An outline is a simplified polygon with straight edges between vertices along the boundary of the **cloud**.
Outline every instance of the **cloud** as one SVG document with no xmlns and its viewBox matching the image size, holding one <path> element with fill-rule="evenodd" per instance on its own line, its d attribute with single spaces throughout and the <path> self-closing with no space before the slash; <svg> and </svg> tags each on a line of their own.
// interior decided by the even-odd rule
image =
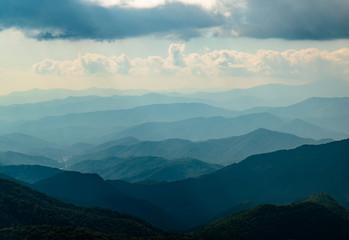
<svg viewBox="0 0 349 240">
<path fill-rule="evenodd" d="M 183 44 L 171 44 L 168 51 L 169 55 L 169 59 L 170 61 L 174 66 L 183 67 L 186 65 L 184 59 L 184 53 L 185 45 Z"/>
<path fill-rule="evenodd" d="M 216 6 L 216 0 L 204 0 L 206 1 L 198 0 L 146 0 L 148 1 L 140 0 L 86 0 L 84 1 L 92 2 L 98 4 L 102 6 L 108 6 L 106 7 L 115 6 L 129 7 L 140 8 L 151 8 L 159 6 L 164 5 L 169 2 L 178 2 L 186 4 L 195 4 L 203 7 L 207 9 L 211 9 Z"/>
<path fill-rule="evenodd" d="M 78 75 L 101 74 L 127 74 L 131 66 L 131 64 L 127 56 L 123 54 L 117 57 L 114 56 L 110 57 L 98 54 L 88 53 L 71 61 L 57 61 L 49 59 L 46 59 L 41 62 L 34 65 L 33 68 L 36 73 L 43 74 L 70 75 Z"/>
<path fill-rule="evenodd" d="M 44 0 L 5 0 L 1 2 L 0 15 L 0 25 L 3 28 L 16 28 L 25 32 L 27 36 L 43 40 L 56 39 L 78 39 L 111 40 L 153 34 L 172 34 L 180 36 L 184 38 L 194 36 L 201 29 L 221 25 L 223 19 L 220 15 L 207 11 L 197 5 L 179 3 L 179 2 L 170 3 L 152 8 L 127 8 L 119 6 L 105 7 L 94 4 L 87 1 L 77 0 L 62 0 L 58 1 Z"/>
<path fill-rule="evenodd" d="M 34 65 L 33 67 L 36 73 L 43 74 L 74 75 L 114 74 L 143 77 L 157 77 L 168 76 L 189 77 L 193 76 L 204 77 L 239 77 L 243 78 L 250 77 L 259 77 L 272 78 L 313 80 L 334 78 L 343 79 L 348 79 L 349 75 L 349 48 L 343 48 L 332 52 L 324 51 L 314 48 L 295 50 L 292 49 L 284 51 L 260 50 L 253 54 L 245 52 L 227 49 L 185 54 L 185 44 L 170 44 L 168 52 L 169 55 L 165 58 L 158 56 L 150 56 L 146 58 L 137 58 L 131 59 L 124 54 L 117 56 L 107 56 L 89 53 L 70 61 L 57 61 L 46 59 L 41 62 Z"/>
<path fill-rule="evenodd" d="M 2 0 L 0 11 L 0 29 L 17 28 L 24 32 L 27 36 L 41 40 L 60 39 L 76 39 L 111 40 L 155 34 L 176 37 L 186 39 L 199 36 L 209 32 L 218 37 L 222 35 L 233 37 L 242 36 L 256 38 L 278 38 L 294 40 L 299 39 L 327 40 L 332 39 L 349 38 L 349 0 L 269 0 L 265 1 L 255 0 L 212 0 L 208 1 L 190 0 L 160 0 L 148 1 L 132 0 L 128 1 L 120 0 L 109 1 L 101 0 L 63 0 L 59 1 L 41 0 Z"/>
<path fill-rule="evenodd" d="M 293 40 L 298 39 L 304 39 L 323 40 L 343 38 L 349 38 L 349 0 L 269 0 L 265 1 L 255 0 L 246 0 L 246 5 L 233 15 L 230 20 L 230 26 L 225 26 L 226 29 L 231 29 L 243 36 L 258 38 L 280 38 Z"/>
</svg>

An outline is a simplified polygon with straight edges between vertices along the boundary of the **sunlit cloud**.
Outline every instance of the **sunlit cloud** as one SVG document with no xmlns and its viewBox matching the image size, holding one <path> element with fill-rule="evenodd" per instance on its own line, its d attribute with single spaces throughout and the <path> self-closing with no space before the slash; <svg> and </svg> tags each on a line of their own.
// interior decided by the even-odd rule
<svg viewBox="0 0 349 240">
<path fill-rule="evenodd" d="M 156 7 L 170 3 L 178 2 L 180 3 L 196 5 L 200 6 L 206 9 L 211 9 L 217 6 L 217 0 L 208 0 L 204 1 L 198 0 L 146 0 L 148 1 L 140 0 L 86 0 L 84 1 L 107 7 L 118 6 L 126 7 L 141 8 L 151 8 Z"/>
<path fill-rule="evenodd" d="M 159 77 L 168 75 L 189 77 L 194 76 L 217 77 L 251 77 L 255 76 L 268 77 L 275 77 L 287 79 L 303 78 L 315 80 L 321 80 L 331 78 L 347 78 L 349 74 L 349 48 L 340 49 L 332 52 L 311 48 L 299 50 L 274 51 L 270 50 L 260 50 L 255 53 L 250 53 L 233 50 L 216 50 L 197 53 L 193 53 L 185 54 L 185 44 L 170 44 L 168 52 L 168 56 L 165 58 L 158 56 L 151 56 L 144 58 L 137 58 L 131 59 L 124 54 L 117 56 L 105 56 L 98 54 L 89 53 L 70 61 L 57 61 L 46 59 L 41 62 L 34 65 L 33 68 L 36 73 L 41 74 L 78 75 L 101 74 L 119 74 L 144 77 L 155 76 Z"/>
</svg>

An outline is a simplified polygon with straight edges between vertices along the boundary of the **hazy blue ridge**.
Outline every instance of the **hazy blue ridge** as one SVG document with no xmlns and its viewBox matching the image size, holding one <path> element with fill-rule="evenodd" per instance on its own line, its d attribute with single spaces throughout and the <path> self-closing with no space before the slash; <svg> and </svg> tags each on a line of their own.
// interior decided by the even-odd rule
<svg viewBox="0 0 349 240">
<path fill-rule="evenodd" d="M 57 161 L 46 157 L 40 156 L 34 156 L 23 154 L 22 153 L 7 151 L 9 152 L 0 152 L 0 166 L 3 165 L 40 165 L 44 166 L 51 167 L 59 168 L 64 166 L 63 163 Z"/>
<path fill-rule="evenodd" d="M 185 158 L 187 157 L 199 159 L 206 162 L 217 164 L 228 164 L 238 162 L 253 154 L 269 152 L 277 150 L 294 148 L 306 144 L 318 144 L 332 141 L 329 139 L 317 140 L 306 138 L 301 138 L 290 134 L 272 131 L 265 129 L 258 129 L 247 134 L 241 136 L 218 139 L 213 139 L 205 141 L 194 142 L 182 139 L 169 139 L 162 141 L 145 141 L 127 146 L 123 145 L 117 145 L 98 151 L 102 148 L 96 148 L 96 150 L 83 155 L 73 157 L 69 159 L 68 164 L 72 164 L 84 160 L 97 160 L 105 158 L 114 157 L 122 158 L 136 156 L 156 156 L 171 159 Z"/>
<path fill-rule="evenodd" d="M 196 117 L 219 116 L 230 116 L 234 114 L 232 111 L 203 104 L 193 103 L 179 103 L 175 104 L 160 104 L 137 107 L 130 109 L 90 112 L 88 113 L 73 113 L 62 116 L 57 116 L 45 117 L 34 121 L 18 122 L 1 130 L 6 133 L 19 132 L 39 138 L 66 145 L 81 142 L 90 142 L 109 133 L 121 130 L 131 126 L 147 122 L 162 121 L 173 121 Z"/>
<path fill-rule="evenodd" d="M 184 158 L 184 159 L 169 160 L 158 157 L 131 157 L 126 159 L 114 158 L 110 158 L 99 160 L 88 160 L 80 162 L 70 167 L 69 170 L 79 171 L 86 173 L 98 173 L 102 178 L 114 180 L 119 179 L 127 181 L 136 182 L 148 180 L 157 181 L 174 181 L 181 180 L 192 177 L 197 177 L 204 174 L 209 174 L 223 167 L 221 165 L 211 164 L 195 159 Z"/>
</svg>

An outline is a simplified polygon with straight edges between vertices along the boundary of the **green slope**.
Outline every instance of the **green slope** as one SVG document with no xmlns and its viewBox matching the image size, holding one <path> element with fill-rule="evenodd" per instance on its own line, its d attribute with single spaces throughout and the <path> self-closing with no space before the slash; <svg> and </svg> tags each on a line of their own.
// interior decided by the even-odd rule
<svg viewBox="0 0 349 240">
<path fill-rule="evenodd" d="M 108 181 L 116 187 L 132 196 L 145 199 L 164 209 L 177 218 L 192 226 L 198 225 L 210 220 L 218 214 L 243 202 L 266 203 L 283 203 L 292 202 L 318 192 L 327 192 L 333 196 L 345 206 L 349 206 L 348 196 L 349 192 L 349 161 L 348 157 L 349 151 L 349 140 L 344 140 L 321 145 L 307 145 L 291 150 L 285 150 L 252 156 L 237 164 L 233 164 L 211 174 L 203 176 L 197 179 L 191 179 L 170 183 L 151 186 L 145 186 L 117 181 Z"/>
<path fill-rule="evenodd" d="M 64 203 L 48 196 L 8 180 L 0 179 L 0 207 L 1 211 L 0 220 L 0 239 L 49 239 L 49 236 L 54 236 L 58 234 L 54 239 L 60 236 L 64 239 L 78 239 L 83 236 L 86 237 L 81 239 L 120 239 L 132 239 L 135 237 L 142 237 L 147 238 L 153 236 L 163 235 L 164 231 L 160 230 L 141 220 L 126 214 L 121 214 L 113 211 L 96 208 L 83 208 Z M 71 233 L 79 237 L 73 237 L 69 234 Z M 32 238 L 20 238 L 24 236 Z"/>
<path fill-rule="evenodd" d="M 201 227 L 189 233 L 172 233 L 161 230 L 135 217 L 100 208 L 90 208 L 78 207 L 64 203 L 34 190 L 12 181 L 0 178 L 0 240 L 16 240 L 23 239 L 32 240 L 36 239 L 49 240 L 77 240 L 81 239 L 92 240 L 121 240 L 125 239 L 136 240 L 159 240 L 164 239 L 173 240 L 177 239 L 196 240 L 228 240 L 232 239 L 243 240 L 266 239 L 270 240 L 285 239 L 301 240 L 306 239 L 317 239 L 322 240 L 333 239 L 344 240 L 349 238 L 349 213 L 328 194 L 316 194 L 302 201 L 280 206 L 265 204 L 225 217 Z"/>
<path fill-rule="evenodd" d="M 263 205 L 223 218 L 204 227 L 193 234 L 203 239 L 215 240 L 236 239 L 252 240 L 259 239 L 327 239 L 347 239 L 349 236 L 349 229 L 348 212 L 338 204 L 327 194 L 313 196 L 309 199 L 296 203 L 281 206 L 269 205 Z M 340 212 L 332 210 L 334 209 L 340 209 Z"/>
<path fill-rule="evenodd" d="M 33 183 L 53 176 L 63 171 L 64 170 L 37 165 L 10 165 L 6 166 L 0 166 L 0 172 L 20 181 L 28 183 Z"/>
<path fill-rule="evenodd" d="M 51 177 L 35 183 L 31 186 L 35 189 L 51 196 L 56 197 L 64 201 L 83 206 L 90 206 L 107 208 L 137 216 L 146 220 L 156 226 L 168 229 L 172 229 L 182 225 L 165 211 L 145 200 L 132 197 L 106 183 L 101 177 L 96 174 L 84 174 L 77 172 L 72 172 L 66 171 L 57 174 Z"/>
</svg>

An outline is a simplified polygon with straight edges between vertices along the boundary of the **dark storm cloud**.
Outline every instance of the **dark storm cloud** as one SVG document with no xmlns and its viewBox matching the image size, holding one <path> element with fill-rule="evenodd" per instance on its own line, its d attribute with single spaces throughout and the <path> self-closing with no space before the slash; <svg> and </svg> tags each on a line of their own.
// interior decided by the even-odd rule
<svg viewBox="0 0 349 240">
<path fill-rule="evenodd" d="M 310 39 L 321 40 L 349 38 L 349 0 L 245 0 L 246 8 L 235 4 L 235 0 L 220 0 L 219 6 L 223 7 L 218 12 L 231 12 L 230 16 L 226 17 L 218 13 L 210 12 L 196 5 L 178 3 L 169 3 L 157 7 L 144 9 L 115 7 L 102 7 L 80 0 L 62 0 L 58 1 L 46 0 L 0 0 L 0 31 L 7 28 L 17 28 L 24 32 L 27 36 L 43 40 L 56 39 L 82 39 L 109 40 L 148 35 L 152 34 L 171 35 L 186 39 L 198 36 L 203 32 L 199 30 L 211 27 L 217 27 L 219 34 L 226 33 L 236 33 L 241 36 L 256 38 L 277 38 L 297 40 Z"/>
<path fill-rule="evenodd" d="M 232 21 L 231 27 L 237 31 L 240 35 L 257 38 L 272 38 L 295 39 L 301 40 L 306 39 L 322 40 L 344 38 L 349 38 L 349 0 L 257 0 L 247 0 L 247 6 L 245 10 L 234 16 L 236 21 Z"/>
<path fill-rule="evenodd" d="M 21 30 L 31 37 L 45 40 L 52 39 L 84 39 L 107 40 L 118 39 L 146 35 L 156 33 L 175 34 L 185 38 L 195 36 L 200 28 L 204 28 L 221 25 L 224 18 L 217 14 L 212 14 L 195 5 L 189 5 L 178 3 L 168 4 L 154 8 L 146 9 L 111 7 L 108 8 L 95 5 L 79 0 L 62 0 L 58 1 L 46 0 L 2 0 L 0 4 L 0 29 L 15 27 Z"/>
</svg>

